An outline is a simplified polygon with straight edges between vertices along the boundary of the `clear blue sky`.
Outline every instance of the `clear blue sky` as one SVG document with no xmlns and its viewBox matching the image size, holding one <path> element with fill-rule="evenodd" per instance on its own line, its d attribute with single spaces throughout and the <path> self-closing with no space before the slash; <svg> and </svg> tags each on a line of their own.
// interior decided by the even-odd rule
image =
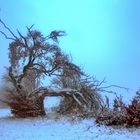
<svg viewBox="0 0 140 140">
<path fill-rule="evenodd" d="M 109 84 L 116 84 L 122 86 L 128 87 L 133 90 L 130 92 L 136 91 L 140 86 L 140 7 L 140 0 L 0 0 L 0 7 L 1 9 L 0 16 L 11 29 L 15 32 L 17 28 L 24 33 L 26 29 L 25 26 L 35 24 L 35 27 L 47 35 L 51 31 L 56 29 L 65 30 L 68 35 L 60 40 L 60 45 L 65 52 L 70 53 L 73 57 L 73 62 L 81 66 L 88 74 L 96 76 L 97 79 L 102 80 L 105 76 Z M 4 71 L 3 67 L 8 65 L 7 53 L 8 43 L 2 35 L 0 35 L 0 45 L 1 43 L 0 52 L 0 71 L 1 69 L 0 76 Z M 0 29 L 3 30 L 3 29 L 0 25 Z"/>
</svg>

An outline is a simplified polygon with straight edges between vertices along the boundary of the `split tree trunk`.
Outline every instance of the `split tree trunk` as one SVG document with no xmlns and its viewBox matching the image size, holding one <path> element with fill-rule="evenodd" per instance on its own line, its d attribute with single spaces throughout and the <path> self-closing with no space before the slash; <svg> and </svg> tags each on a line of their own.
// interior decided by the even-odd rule
<svg viewBox="0 0 140 140">
<path fill-rule="evenodd" d="M 81 106 L 84 110 L 85 106 L 84 107 L 85 103 L 86 102 L 84 98 L 81 94 L 82 93 L 77 92 L 74 90 L 65 89 L 58 91 L 48 91 L 47 88 L 39 88 L 39 89 L 33 92 L 32 94 L 28 95 L 26 92 L 22 91 L 19 92 L 23 94 L 9 94 L 10 103 L 9 101 L 8 104 L 9 105 L 11 109 L 11 113 L 16 117 L 22 117 L 20 118 L 30 117 L 34 117 L 47 115 L 46 114 L 44 106 L 44 98 L 47 96 L 58 96 L 67 97 L 65 98 L 71 97 L 75 103 L 76 102 L 79 106 L 81 109 Z M 78 99 L 80 96 L 81 100 Z M 26 96 L 27 95 L 29 96 Z"/>
</svg>

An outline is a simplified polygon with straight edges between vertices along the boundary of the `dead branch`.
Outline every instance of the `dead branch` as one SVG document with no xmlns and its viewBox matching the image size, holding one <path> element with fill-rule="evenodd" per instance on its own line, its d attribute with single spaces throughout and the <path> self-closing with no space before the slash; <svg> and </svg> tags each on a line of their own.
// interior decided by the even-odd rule
<svg viewBox="0 0 140 140">
<path fill-rule="evenodd" d="M 129 89 L 129 88 L 124 87 L 116 85 L 111 85 L 102 87 L 100 88 L 104 89 L 111 88 L 113 87 L 123 89 L 127 91 L 128 93 Z"/>
<path fill-rule="evenodd" d="M 21 34 L 19 30 L 17 30 L 17 31 L 19 35 L 23 40 L 25 45 L 23 46 L 26 47 L 28 50 L 28 44 L 26 38 Z"/>
<path fill-rule="evenodd" d="M 6 38 L 7 39 L 18 40 L 17 36 L 14 34 L 8 26 L 6 26 L 6 25 L 0 18 L 0 22 L 5 28 L 6 29 L 10 32 L 9 33 L 15 38 L 11 38 L 7 37 L 7 35 L 3 32 L 1 30 L 1 32 Z"/>
<path fill-rule="evenodd" d="M 9 40 L 14 40 L 15 42 L 15 39 L 11 37 L 9 37 L 2 31 L 0 31 L 1 34 L 4 35 L 5 38 Z"/>
</svg>

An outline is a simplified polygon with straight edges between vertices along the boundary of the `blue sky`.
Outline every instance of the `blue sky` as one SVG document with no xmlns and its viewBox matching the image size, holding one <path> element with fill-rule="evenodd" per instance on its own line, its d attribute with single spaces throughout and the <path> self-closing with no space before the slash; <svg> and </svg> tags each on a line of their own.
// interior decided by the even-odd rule
<svg viewBox="0 0 140 140">
<path fill-rule="evenodd" d="M 0 7 L 1 9 L 0 16 L 11 29 L 16 33 L 16 29 L 19 29 L 21 32 L 26 33 L 26 25 L 31 26 L 29 25 L 35 24 L 35 28 L 38 29 L 47 35 L 50 31 L 55 30 L 65 30 L 67 33 L 69 35 L 60 39 L 60 45 L 65 52 L 71 54 L 73 57 L 73 62 L 81 66 L 88 74 L 96 76 L 97 79 L 102 80 L 105 76 L 108 84 L 116 84 L 122 86 L 129 87 L 131 92 L 137 91 L 140 86 L 140 7 L 140 0 L 11 0 L 0 0 Z M 3 67 L 8 65 L 8 58 L 7 54 L 8 42 L 1 34 L 0 39 L 1 44 L 0 51 L 0 70 L 1 68 L 0 76 L 4 71 Z M 4 28 L 0 26 L 0 31 Z"/>
</svg>

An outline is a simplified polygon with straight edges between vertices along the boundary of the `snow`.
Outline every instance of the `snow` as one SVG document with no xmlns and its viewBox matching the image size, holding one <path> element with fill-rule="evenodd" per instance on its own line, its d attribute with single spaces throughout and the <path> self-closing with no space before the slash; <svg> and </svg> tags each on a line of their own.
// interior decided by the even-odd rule
<svg viewBox="0 0 140 140">
<path fill-rule="evenodd" d="M 49 113 L 48 116 L 44 117 L 30 118 L 21 119 L 12 117 L 10 113 L 9 109 L 0 109 L 0 140 L 122 140 L 120 139 L 127 140 L 139 140 L 140 134 L 140 128 L 133 128 L 129 129 L 123 128 L 115 128 L 104 126 L 103 125 L 99 126 L 95 123 L 94 119 L 87 119 L 80 121 L 72 121 L 72 120 L 65 117 L 60 118 L 54 113 Z"/>
<path fill-rule="evenodd" d="M 59 106 L 60 101 L 62 97 L 46 97 L 44 101 L 44 105 L 46 109 L 47 107 L 47 111 L 51 111 L 52 109 L 53 108 Z"/>
<path fill-rule="evenodd" d="M 10 109 L 4 108 L 0 108 L 0 118 L 7 117 L 11 116 Z"/>
<path fill-rule="evenodd" d="M 51 92 L 55 92 L 57 93 L 64 92 L 69 92 L 76 91 L 76 90 L 69 88 L 56 89 L 50 89 L 52 88 L 48 89 L 50 93 Z"/>
</svg>

